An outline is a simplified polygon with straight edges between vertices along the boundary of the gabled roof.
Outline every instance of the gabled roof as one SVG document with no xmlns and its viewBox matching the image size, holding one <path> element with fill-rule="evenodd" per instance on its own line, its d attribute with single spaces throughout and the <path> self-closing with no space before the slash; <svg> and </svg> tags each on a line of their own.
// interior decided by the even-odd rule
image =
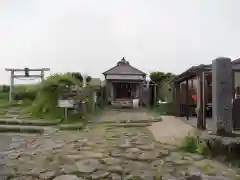
<svg viewBox="0 0 240 180">
<path fill-rule="evenodd" d="M 124 57 L 123 57 L 121 61 L 117 62 L 117 65 L 111 68 L 103 73 L 105 75 L 145 75 L 147 74 L 137 69 L 130 65 L 128 61 L 126 61 Z"/>
</svg>

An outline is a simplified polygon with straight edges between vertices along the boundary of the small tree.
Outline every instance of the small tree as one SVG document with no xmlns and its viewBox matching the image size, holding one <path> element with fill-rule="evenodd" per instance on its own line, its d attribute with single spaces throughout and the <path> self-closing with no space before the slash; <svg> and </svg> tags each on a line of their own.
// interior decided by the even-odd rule
<svg viewBox="0 0 240 180">
<path fill-rule="evenodd" d="M 87 76 L 86 79 L 86 83 L 89 83 L 92 79 L 92 77 L 91 76 Z"/>
<path fill-rule="evenodd" d="M 82 77 L 81 73 L 77 72 L 72 72 L 74 73 L 71 73 L 73 77 L 81 82 L 83 81 L 83 77 Z"/>
<path fill-rule="evenodd" d="M 157 85 L 158 83 L 157 89 L 157 93 L 160 99 L 164 100 L 164 99 L 166 95 L 166 94 L 170 91 L 166 92 L 166 85 L 167 87 L 169 83 L 175 76 L 175 75 L 169 72 L 166 73 L 157 71 L 158 72 L 152 72 L 150 75 L 150 79 L 156 83 Z"/>
<path fill-rule="evenodd" d="M 150 75 L 150 79 L 156 83 L 158 84 L 162 84 L 161 83 L 165 78 L 165 73 L 161 72 L 152 72 Z"/>
</svg>

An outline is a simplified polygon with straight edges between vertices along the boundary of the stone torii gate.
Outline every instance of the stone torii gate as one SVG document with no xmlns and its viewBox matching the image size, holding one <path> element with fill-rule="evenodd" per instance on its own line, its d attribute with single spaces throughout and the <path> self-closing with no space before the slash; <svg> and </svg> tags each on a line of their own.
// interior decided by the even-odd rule
<svg viewBox="0 0 240 180">
<path fill-rule="evenodd" d="M 12 92 L 14 83 L 14 79 L 19 78 L 40 78 L 42 82 L 44 79 L 44 73 L 45 71 L 49 71 L 51 69 L 49 68 L 30 69 L 28 68 L 18 69 L 14 69 L 6 68 L 5 71 L 11 72 L 10 75 L 10 80 L 9 97 L 9 102 L 13 101 L 12 100 Z M 40 72 L 40 75 L 32 75 L 28 74 L 31 72 Z M 25 73 L 21 75 L 14 74 L 16 72 L 23 72 Z"/>
</svg>

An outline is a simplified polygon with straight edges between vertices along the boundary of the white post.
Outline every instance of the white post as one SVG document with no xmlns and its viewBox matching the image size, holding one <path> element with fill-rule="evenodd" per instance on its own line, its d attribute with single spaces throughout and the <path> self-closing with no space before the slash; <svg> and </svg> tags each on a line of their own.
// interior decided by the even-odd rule
<svg viewBox="0 0 240 180">
<path fill-rule="evenodd" d="M 12 95 L 14 80 L 14 71 L 11 71 L 10 80 L 9 94 L 9 102 L 12 102 Z"/>
<path fill-rule="evenodd" d="M 45 80 L 44 79 L 44 72 L 45 71 L 41 70 L 41 81 Z"/>
<path fill-rule="evenodd" d="M 64 115 L 65 117 L 64 118 L 66 122 L 68 118 L 68 108 L 66 106 L 64 109 Z"/>
<path fill-rule="evenodd" d="M 83 87 L 86 87 L 86 82 L 87 74 L 85 72 L 83 75 Z"/>
</svg>

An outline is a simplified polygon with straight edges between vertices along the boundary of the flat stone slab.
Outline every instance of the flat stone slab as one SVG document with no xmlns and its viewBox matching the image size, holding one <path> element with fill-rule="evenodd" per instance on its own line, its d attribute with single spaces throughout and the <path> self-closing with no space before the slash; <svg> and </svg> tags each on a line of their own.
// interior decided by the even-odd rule
<svg viewBox="0 0 240 180">
<path fill-rule="evenodd" d="M 30 120 L 14 119 L 0 119 L 0 124 L 5 125 L 20 125 L 35 126 L 50 126 L 57 125 L 61 122 L 59 121 L 48 121 L 34 120 Z"/>
<path fill-rule="evenodd" d="M 58 176 L 53 179 L 54 180 L 82 180 L 82 178 L 80 178 L 75 175 L 60 175 L 62 176 Z"/>
<path fill-rule="evenodd" d="M 56 128 L 59 128 L 61 130 L 80 130 L 84 128 L 84 125 L 82 124 L 60 124 L 56 126 L 58 127 Z"/>
<path fill-rule="evenodd" d="M 44 132 L 44 128 L 39 126 L 40 127 L 34 126 L 29 126 L 13 125 L 0 125 L 0 133 L 5 133 L 9 132 L 14 133 L 27 133 L 42 134 Z"/>
<path fill-rule="evenodd" d="M 140 120 L 142 119 L 134 120 L 127 120 L 111 121 L 94 121 L 88 123 L 92 124 L 110 124 L 119 123 L 117 124 L 124 123 L 153 123 L 162 121 L 162 118 L 161 117 L 158 117 L 154 118 L 144 119 Z"/>
<path fill-rule="evenodd" d="M 147 127 L 153 125 L 150 123 L 118 123 L 112 124 L 114 123 L 110 124 L 106 124 L 106 126 L 115 127 Z"/>
<path fill-rule="evenodd" d="M 81 160 L 75 163 L 79 171 L 79 172 L 86 173 L 90 173 L 95 171 L 99 169 L 101 169 L 102 165 L 98 160 L 94 159 L 83 159 L 85 160 Z"/>
</svg>

